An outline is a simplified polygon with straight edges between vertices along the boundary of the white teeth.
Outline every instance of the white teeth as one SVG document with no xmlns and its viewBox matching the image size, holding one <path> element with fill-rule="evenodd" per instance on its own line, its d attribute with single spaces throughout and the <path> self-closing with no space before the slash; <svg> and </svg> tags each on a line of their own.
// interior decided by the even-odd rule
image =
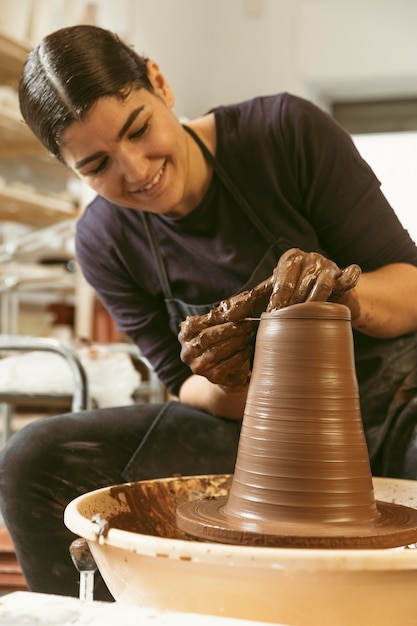
<svg viewBox="0 0 417 626">
<path fill-rule="evenodd" d="M 151 182 L 145 186 L 140 189 L 140 191 L 145 191 L 150 189 L 156 184 L 157 184 L 160 179 L 162 175 L 164 170 L 164 165 L 159 171 Z"/>
</svg>

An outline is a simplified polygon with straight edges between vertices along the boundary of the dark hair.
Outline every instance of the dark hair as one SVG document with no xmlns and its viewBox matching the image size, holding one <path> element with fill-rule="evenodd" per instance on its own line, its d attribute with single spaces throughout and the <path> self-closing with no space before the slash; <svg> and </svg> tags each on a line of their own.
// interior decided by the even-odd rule
<svg viewBox="0 0 417 626">
<path fill-rule="evenodd" d="M 24 66 L 19 85 L 19 99 L 21 112 L 25 121 L 44 146 L 54 155 L 62 160 L 60 153 L 60 138 L 64 130 L 75 121 L 81 121 L 92 106 L 99 98 L 106 96 L 126 97 L 132 88 L 142 88 L 153 91 L 146 69 L 147 59 L 139 55 L 130 47 L 120 40 L 116 34 L 98 27 L 86 25 L 79 25 L 61 29 L 45 37 L 38 47 L 32 50 Z"/>
</svg>

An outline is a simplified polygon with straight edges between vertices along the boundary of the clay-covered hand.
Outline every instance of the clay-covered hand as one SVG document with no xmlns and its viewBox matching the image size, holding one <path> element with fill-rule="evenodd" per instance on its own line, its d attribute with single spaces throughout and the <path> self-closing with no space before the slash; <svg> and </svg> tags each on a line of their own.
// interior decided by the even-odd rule
<svg viewBox="0 0 417 626">
<path fill-rule="evenodd" d="M 252 322 L 248 320 L 234 322 L 230 321 L 212 325 L 208 315 L 204 316 L 190 316 L 181 324 L 179 338 L 181 345 L 181 360 L 188 365 L 193 373 L 205 377 L 213 383 L 228 387 L 240 387 L 248 383 L 250 376 L 250 362 L 253 349 L 254 336 Z"/>
<path fill-rule="evenodd" d="M 179 339 L 181 346 L 181 360 L 188 365 L 193 373 L 204 376 L 213 383 L 228 387 L 238 387 L 246 385 L 249 380 L 251 368 L 250 364 L 254 346 L 254 332 L 252 322 L 248 318 L 252 317 L 265 309 L 272 291 L 273 278 L 272 276 L 250 290 L 245 291 L 222 301 L 219 305 L 212 308 L 208 314 L 196 316 L 188 316 L 182 323 L 180 327 Z"/>
<path fill-rule="evenodd" d="M 188 316 L 180 327 L 179 339 L 181 346 L 181 360 L 188 365 L 193 373 L 204 376 L 213 383 L 228 387 L 237 387 L 245 385 L 249 380 L 251 371 L 250 364 L 254 346 L 254 333 L 252 323 L 248 318 L 259 316 L 260 312 L 282 308 L 288 305 L 312 300 L 325 301 L 329 299 L 336 300 L 357 284 L 361 271 L 358 265 L 351 265 L 345 269 L 341 269 L 333 262 L 318 253 L 307 253 L 295 248 L 289 250 L 281 256 L 273 275 L 252 289 L 241 293 L 224 300 L 207 314 L 198 316 Z"/>
<path fill-rule="evenodd" d="M 310 301 L 318 301 L 337 300 L 356 285 L 361 275 L 361 268 L 355 264 L 349 265 L 346 269 L 341 269 L 332 261 L 317 252 L 304 252 L 297 248 L 291 248 L 281 256 L 273 274 L 273 289 L 267 309 L 267 312 L 294 304 Z"/>
</svg>

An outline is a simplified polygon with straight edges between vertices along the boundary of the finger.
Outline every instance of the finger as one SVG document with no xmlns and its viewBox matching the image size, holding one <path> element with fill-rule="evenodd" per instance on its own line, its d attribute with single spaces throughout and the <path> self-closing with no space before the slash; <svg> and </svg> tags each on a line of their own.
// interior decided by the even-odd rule
<svg viewBox="0 0 417 626">
<path fill-rule="evenodd" d="M 246 320 L 239 322 L 226 322 L 226 323 L 208 328 L 199 333 L 197 340 L 203 351 L 209 349 L 217 344 L 224 344 L 232 340 L 240 341 L 243 344 L 251 340 L 253 335 L 253 325 L 251 321 Z"/>
<path fill-rule="evenodd" d="M 206 328 L 190 340 L 183 343 L 180 355 L 181 360 L 186 364 L 190 365 L 194 359 L 200 357 L 206 353 L 205 359 L 212 358 L 216 358 L 216 353 L 214 349 L 217 347 L 219 353 L 218 360 L 231 353 L 253 342 L 254 333 L 252 324 L 249 320 L 244 322 L 234 323 L 230 322 L 217 326 Z"/>
<path fill-rule="evenodd" d="M 271 276 L 250 290 L 244 291 L 227 299 L 222 300 L 219 304 L 211 309 L 209 313 L 197 316 L 187 316 L 185 320 L 180 324 L 180 332 L 178 336 L 180 343 L 188 340 L 207 327 L 222 324 L 227 321 L 234 322 L 239 321 L 265 310 L 272 291 L 273 281 L 273 277 Z"/>
<path fill-rule="evenodd" d="M 306 301 L 322 269 L 322 256 L 313 253 L 309 253 L 304 257 L 302 267 L 301 265 L 299 278 L 288 304 L 294 304 Z"/>
<path fill-rule="evenodd" d="M 315 301 L 326 302 L 330 296 L 336 284 L 338 274 L 340 274 L 340 270 L 335 266 L 329 266 L 321 271 L 317 277 L 315 282 L 311 289 L 310 293 L 305 301 Z"/>
<path fill-rule="evenodd" d="M 304 253 L 296 247 L 289 250 L 281 256 L 277 266 L 274 270 L 273 279 L 274 277 L 274 285 L 270 300 L 267 309 L 268 313 L 273 310 L 282 308 L 288 305 L 295 289 L 299 281 L 300 272 L 303 264 Z"/>
<path fill-rule="evenodd" d="M 253 333 L 253 323 L 249 320 L 244 320 L 240 322 L 228 322 L 214 326 L 210 326 L 202 329 L 195 335 L 189 337 L 189 329 L 181 329 L 178 338 L 183 347 L 189 345 L 198 348 L 202 351 L 207 349 L 212 345 L 224 341 L 233 336 L 237 337 L 246 335 L 251 336 Z"/>
<path fill-rule="evenodd" d="M 205 333 L 208 329 L 216 326 L 211 318 L 210 313 L 202 315 L 194 316 L 187 316 L 185 320 L 180 323 L 180 328 L 178 336 L 178 341 L 182 344 L 192 340 L 200 335 L 200 333 Z M 222 327 L 225 323 L 220 323 L 216 325 Z"/>
<path fill-rule="evenodd" d="M 205 375 L 207 371 L 235 355 L 247 351 L 249 344 L 247 343 L 243 344 L 239 339 L 232 339 L 222 344 L 218 344 L 205 351 L 200 354 L 193 355 L 188 351 L 189 358 L 188 362 L 184 361 L 191 369 L 194 374 L 201 374 Z M 186 358 L 186 355 L 183 354 L 181 358 Z"/>
<path fill-rule="evenodd" d="M 250 364 L 251 350 L 249 348 L 233 355 L 227 359 L 206 370 L 200 375 L 204 375 L 212 383 L 230 387 L 239 387 L 245 385 L 249 380 L 251 371 L 250 368 Z"/>
<path fill-rule="evenodd" d="M 260 312 L 265 310 L 272 292 L 273 284 L 273 276 L 270 276 L 250 290 L 242 292 L 228 299 L 223 301 L 210 312 L 213 319 L 218 315 L 225 321 L 239 321 L 246 317 L 250 317 Z"/>
<path fill-rule="evenodd" d="M 210 326 L 210 319 L 209 314 L 203 314 L 205 315 L 187 316 L 185 320 L 180 323 L 180 330 L 178 336 L 180 343 L 186 342 L 196 336 L 200 332 L 209 326 Z"/>
<path fill-rule="evenodd" d="M 343 270 L 341 274 L 337 279 L 332 295 L 332 299 L 338 299 L 345 293 L 356 286 L 360 278 L 362 272 L 360 267 L 356 264 L 352 264 Z"/>
<path fill-rule="evenodd" d="M 238 373 L 248 369 L 252 352 L 252 348 L 247 346 L 242 349 L 229 354 L 225 358 L 221 359 L 217 358 L 219 354 L 214 355 L 215 358 L 211 359 L 207 357 L 206 353 L 193 361 L 191 365 L 191 369 L 194 374 L 201 375 L 218 384 L 224 384 L 220 379 L 226 380 L 228 373 L 233 378 L 242 376 Z"/>
<path fill-rule="evenodd" d="M 244 291 L 228 299 L 221 301 L 219 305 L 211 309 L 209 313 L 197 316 L 187 316 L 185 320 L 180 323 L 180 328 L 178 338 L 181 343 L 189 340 L 208 327 L 213 326 L 220 325 L 226 322 L 237 322 L 265 310 L 272 291 L 273 277 L 271 276 L 250 290 Z"/>
</svg>

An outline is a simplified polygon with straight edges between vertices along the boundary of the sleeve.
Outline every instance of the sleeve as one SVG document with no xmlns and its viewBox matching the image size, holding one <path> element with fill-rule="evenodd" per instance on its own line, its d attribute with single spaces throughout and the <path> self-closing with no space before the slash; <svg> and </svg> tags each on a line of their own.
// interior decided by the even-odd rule
<svg viewBox="0 0 417 626">
<path fill-rule="evenodd" d="M 180 359 L 180 346 L 177 336 L 170 330 L 168 318 L 163 298 L 149 293 L 138 285 L 126 264 L 126 257 L 122 260 L 115 243 L 115 220 L 113 215 L 111 236 L 102 215 L 95 219 L 90 206 L 77 225 L 76 238 L 76 254 L 83 274 L 113 318 L 119 331 L 126 333 L 139 348 L 142 354 L 149 360 L 162 383 L 172 394 L 177 395 L 181 385 L 192 373 Z M 137 265 L 141 262 L 137 257 L 131 261 Z"/>
<path fill-rule="evenodd" d="M 282 102 L 280 126 L 287 159 L 290 161 L 288 170 L 292 172 L 295 178 L 294 183 L 302 194 L 302 210 L 317 232 L 324 249 L 329 251 L 334 260 L 342 267 L 354 262 L 359 264 L 364 271 L 371 271 L 386 264 L 403 262 L 417 265 L 417 247 L 400 222 L 393 209 L 381 191 L 379 181 L 367 163 L 362 159 L 349 134 L 329 115 L 308 101 L 289 95 Z"/>
</svg>

